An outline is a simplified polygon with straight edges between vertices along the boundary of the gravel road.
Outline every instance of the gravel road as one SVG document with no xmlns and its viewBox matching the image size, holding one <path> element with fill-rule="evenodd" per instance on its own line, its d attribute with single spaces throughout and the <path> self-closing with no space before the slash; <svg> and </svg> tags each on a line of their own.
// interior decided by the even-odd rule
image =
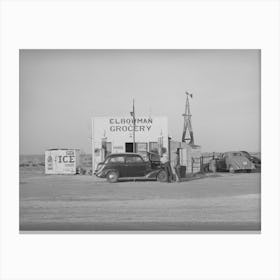
<svg viewBox="0 0 280 280">
<path fill-rule="evenodd" d="M 46 175 L 36 171 L 20 170 L 20 231 L 27 231 L 143 231 L 221 231 L 228 230 L 232 231 L 249 230 L 257 231 L 261 230 L 260 211 L 260 173 L 244 174 L 235 174 L 221 173 L 215 177 L 211 177 L 178 183 L 140 182 L 122 182 L 110 184 L 103 180 L 88 176 Z"/>
</svg>

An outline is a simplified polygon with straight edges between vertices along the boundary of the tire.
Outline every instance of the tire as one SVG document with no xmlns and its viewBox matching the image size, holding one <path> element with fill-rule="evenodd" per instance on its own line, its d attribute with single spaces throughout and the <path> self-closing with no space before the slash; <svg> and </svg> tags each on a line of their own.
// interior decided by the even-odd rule
<svg viewBox="0 0 280 280">
<path fill-rule="evenodd" d="M 111 183 L 116 183 L 118 181 L 119 175 L 117 171 L 109 171 L 106 176 L 107 181 Z"/>
<path fill-rule="evenodd" d="M 167 175 L 166 171 L 162 170 L 158 173 L 157 177 L 157 181 L 162 182 L 167 182 L 168 178 L 168 173 Z"/>
<path fill-rule="evenodd" d="M 234 172 L 235 174 L 235 168 L 234 170 L 233 166 L 230 165 L 229 168 L 229 172 L 233 174 Z"/>
</svg>

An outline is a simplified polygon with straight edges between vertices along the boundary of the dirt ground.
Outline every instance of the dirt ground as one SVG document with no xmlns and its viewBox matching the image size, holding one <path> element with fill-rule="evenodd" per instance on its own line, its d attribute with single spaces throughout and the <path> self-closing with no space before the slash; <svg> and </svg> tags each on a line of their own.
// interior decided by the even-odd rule
<svg viewBox="0 0 280 280">
<path fill-rule="evenodd" d="M 261 188 L 260 173 L 248 174 L 244 173 L 238 174 L 220 173 L 215 176 L 180 183 L 138 182 L 121 182 L 113 184 L 108 183 L 104 180 L 89 176 L 75 175 L 44 175 L 41 170 L 20 168 L 20 231 L 27 231 L 144 231 L 222 231 L 227 230 L 231 231 L 250 230 L 257 231 L 261 229 L 260 211 L 261 207 L 260 194 Z"/>
</svg>

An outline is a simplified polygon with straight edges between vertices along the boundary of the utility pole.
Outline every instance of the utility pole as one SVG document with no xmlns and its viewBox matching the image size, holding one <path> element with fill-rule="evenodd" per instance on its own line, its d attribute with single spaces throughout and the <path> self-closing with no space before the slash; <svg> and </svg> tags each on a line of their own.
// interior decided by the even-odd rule
<svg viewBox="0 0 280 280">
<path fill-rule="evenodd" d="M 186 142 L 186 140 L 189 140 L 189 144 L 194 144 L 194 139 L 192 127 L 191 120 L 191 114 L 189 100 L 189 95 L 192 99 L 193 95 L 188 93 L 189 92 L 185 92 L 186 96 L 185 112 L 182 116 L 184 117 L 184 125 L 183 129 L 182 142 Z M 186 138 L 187 131 L 189 136 L 190 137 Z"/>
<path fill-rule="evenodd" d="M 95 166 L 95 150 L 94 135 L 94 120 L 92 117 L 92 132 L 91 136 L 92 146 L 92 176 L 94 176 Z"/>
<path fill-rule="evenodd" d="M 133 118 L 133 150 L 134 154 L 136 152 L 135 141 L 135 124 L 136 122 L 135 113 L 134 98 L 133 101 L 133 111 L 131 112 L 130 113 Z"/>
</svg>

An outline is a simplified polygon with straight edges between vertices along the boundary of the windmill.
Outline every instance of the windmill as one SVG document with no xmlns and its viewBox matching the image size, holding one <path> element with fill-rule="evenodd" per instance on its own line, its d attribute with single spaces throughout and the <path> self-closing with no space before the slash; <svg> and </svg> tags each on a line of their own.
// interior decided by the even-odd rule
<svg viewBox="0 0 280 280">
<path fill-rule="evenodd" d="M 184 118 L 184 124 L 182 138 L 182 142 L 190 141 L 187 143 L 193 145 L 194 143 L 194 139 L 192 127 L 191 120 L 191 116 L 190 108 L 189 97 L 193 98 L 193 95 L 187 92 L 185 92 L 186 96 L 185 111 L 182 115 Z"/>
</svg>

